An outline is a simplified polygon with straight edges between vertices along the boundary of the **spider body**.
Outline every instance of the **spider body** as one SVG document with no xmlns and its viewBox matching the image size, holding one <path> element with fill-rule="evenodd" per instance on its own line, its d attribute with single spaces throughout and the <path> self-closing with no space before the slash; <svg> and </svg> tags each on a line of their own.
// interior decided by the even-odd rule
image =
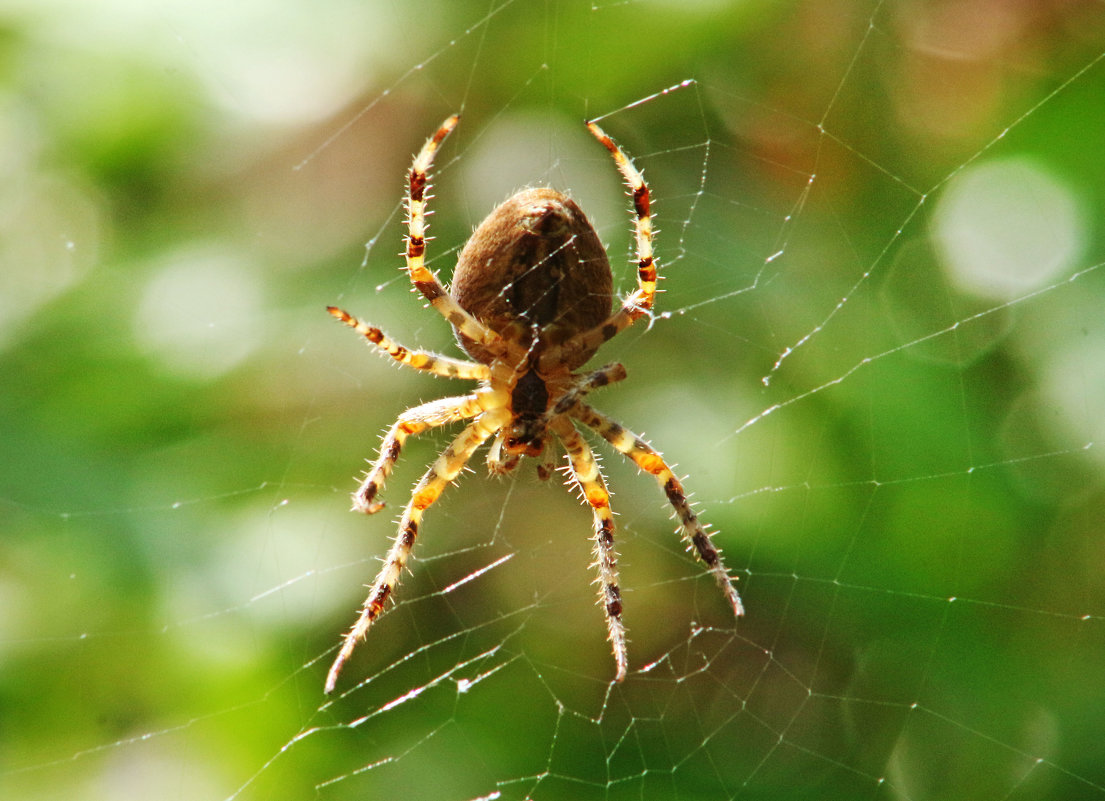
<svg viewBox="0 0 1105 801">
<path fill-rule="evenodd" d="M 523 189 L 492 211 L 474 232 L 459 257 L 450 292 L 424 264 L 427 173 L 439 146 L 459 121 L 454 115 L 429 139 L 414 160 L 409 174 L 406 267 L 413 286 L 453 327 L 461 345 L 474 362 L 404 348 L 373 327 L 332 306 L 327 310 L 399 363 L 443 377 L 478 381 L 475 392 L 425 403 L 403 412 L 383 439 L 380 454 L 353 495 L 353 509 L 370 515 L 384 507 L 377 498 L 409 435 L 457 422 L 470 421 L 418 482 L 400 520 L 399 531 L 353 628 L 348 632 L 326 679 L 325 692 L 332 692 L 345 662 L 384 608 L 394 590 L 419 533 L 422 516 L 486 440 L 492 440 L 486 463 L 491 474 L 513 471 L 525 456 L 540 459 L 538 475 L 546 479 L 552 472 L 552 453 L 558 441 L 568 455 L 567 471 L 593 512 L 595 567 L 616 667 L 615 681 L 624 680 L 628 666 L 609 493 L 594 456 L 576 425 L 592 430 L 657 479 L 678 518 L 683 539 L 715 576 L 735 615 L 744 614 L 740 599 L 706 527 L 699 521 L 680 482 L 656 449 L 585 402 L 589 392 L 627 377 L 624 367 L 617 363 L 577 374 L 602 344 L 652 310 L 658 277 L 653 257 L 649 192 L 642 176 L 616 144 L 592 122 L 587 128 L 609 150 L 634 199 L 638 288 L 612 313 L 612 277 L 607 256 L 591 223 L 573 200 L 551 188 Z"/>
<path fill-rule="evenodd" d="M 481 344 L 456 329 L 459 344 L 478 362 L 493 365 L 497 360 L 509 362 L 511 369 L 502 379 L 510 392 L 511 425 L 500 446 L 509 455 L 540 456 L 545 446 L 545 418 L 551 398 L 557 396 L 573 371 L 590 358 L 597 347 L 573 352 L 568 360 L 541 365 L 541 355 L 581 332 L 592 328 L 609 317 L 612 303 L 612 275 L 607 256 L 591 223 L 574 201 L 552 188 L 530 188 L 518 192 L 493 210 L 475 230 L 458 258 L 450 293 L 460 307 L 501 337 L 494 345 Z M 512 470 L 518 460 L 492 461 L 493 472 Z"/>
</svg>

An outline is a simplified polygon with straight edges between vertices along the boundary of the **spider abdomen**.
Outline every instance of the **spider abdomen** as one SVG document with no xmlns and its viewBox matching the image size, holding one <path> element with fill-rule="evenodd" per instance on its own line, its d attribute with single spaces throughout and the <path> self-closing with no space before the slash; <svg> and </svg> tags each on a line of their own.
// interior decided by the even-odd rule
<svg viewBox="0 0 1105 801">
<path fill-rule="evenodd" d="M 450 292 L 459 305 L 480 321 L 509 340 L 524 343 L 539 339 L 544 346 L 559 344 L 575 334 L 601 324 L 610 315 L 613 293 L 609 260 L 594 229 L 576 202 L 552 188 L 532 188 L 520 191 L 493 210 L 476 229 L 460 254 Z M 460 341 L 466 351 L 481 362 L 491 360 L 484 347 L 461 334 Z M 580 353 L 572 367 L 580 366 L 594 351 Z"/>
</svg>

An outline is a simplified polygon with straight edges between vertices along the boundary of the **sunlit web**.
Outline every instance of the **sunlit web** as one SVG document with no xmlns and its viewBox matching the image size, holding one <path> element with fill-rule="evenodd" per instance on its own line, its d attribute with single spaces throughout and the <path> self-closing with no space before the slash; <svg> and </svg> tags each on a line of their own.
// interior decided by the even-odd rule
<svg viewBox="0 0 1105 801">
<path fill-rule="evenodd" d="M 630 679 L 615 687 L 589 565 L 589 515 L 559 487 L 539 484 L 528 471 L 504 483 L 485 480 L 480 458 L 431 512 L 395 605 L 376 625 L 332 699 L 320 687 L 340 634 L 394 532 L 387 514 L 365 519 L 345 512 L 353 475 L 378 446 L 376 432 L 412 402 L 463 390 L 391 370 L 327 322 L 314 295 L 281 302 L 280 359 L 264 356 L 260 338 L 217 369 L 252 363 L 288 373 L 266 390 L 308 399 L 283 432 L 284 455 L 255 481 L 238 479 L 170 501 L 25 511 L 76 526 L 149 520 L 154 528 L 220 530 L 196 565 L 166 578 L 155 618 L 125 629 L 80 608 L 56 638 L 76 662 L 96 671 L 101 650 L 159 648 L 190 664 L 198 682 L 240 672 L 251 680 L 127 725 L 114 737 L 42 747 L 0 767 L 0 779 L 36 798 L 53 784 L 195 798 L 373 795 L 467 799 L 827 797 L 898 798 L 1105 798 L 1099 731 L 1104 604 L 1100 577 L 1101 399 L 1105 381 L 1096 129 L 1085 99 L 1102 91 L 1104 46 L 1058 9 L 1052 18 L 1017 10 L 802 5 L 789 17 L 734 25 L 730 55 L 710 54 L 693 71 L 665 74 L 656 41 L 630 37 L 643 16 L 675 13 L 662 3 L 553 4 L 533 29 L 528 3 L 506 2 L 432 21 L 447 34 L 410 42 L 396 67 L 283 153 L 297 186 L 318 186 L 368 134 L 390 145 L 378 164 L 384 214 L 359 213 L 365 256 L 337 261 L 329 297 L 408 344 L 453 352 L 447 327 L 409 295 L 398 257 L 405 148 L 413 151 L 446 112 L 463 110 L 466 122 L 437 159 L 430 265 L 446 276 L 467 231 L 500 199 L 527 182 L 569 189 L 598 224 L 623 294 L 633 285 L 627 202 L 617 176 L 558 94 L 577 68 L 603 65 L 603 85 L 574 98 L 580 117 L 598 118 L 643 167 L 655 195 L 663 289 L 654 317 L 605 349 L 596 362 L 623 360 L 631 377 L 596 403 L 650 439 L 680 466 L 740 583 L 749 615 L 735 624 L 700 565 L 683 551 L 652 482 L 606 451 L 602 462 L 614 494 L 631 660 Z M 170 261 L 147 281 L 146 322 L 195 288 L 195 269 Z M 407 448 L 386 496 L 394 509 L 444 439 L 430 437 Z M 173 335 L 148 346 L 182 373 L 208 368 Z M 223 283 L 228 310 L 253 291 L 249 274 Z M 624 50 L 642 74 L 609 74 L 606 50 Z M 210 72 L 202 32 L 181 34 Z M 506 48 L 519 60 L 505 87 L 497 66 Z M 243 753 L 222 759 L 239 731 Z M 45 651 L 56 635 L 29 637 Z M 209 259 L 211 282 L 227 272 Z"/>
</svg>

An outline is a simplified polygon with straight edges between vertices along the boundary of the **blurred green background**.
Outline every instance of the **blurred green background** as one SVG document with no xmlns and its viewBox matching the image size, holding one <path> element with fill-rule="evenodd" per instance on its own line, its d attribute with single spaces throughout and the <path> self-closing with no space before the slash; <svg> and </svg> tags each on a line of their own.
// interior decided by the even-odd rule
<svg viewBox="0 0 1105 801">
<path fill-rule="evenodd" d="M 575 2 L 79 2 L 7 0 L 0 7 L 0 793 L 11 799 L 288 798 L 718 799 L 722 798 L 1105 799 L 1105 448 L 1105 9 L 1095 2 Z M 624 361 L 631 377 L 593 400 L 680 464 L 739 581 L 749 615 L 734 625 L 713 585 L 672 533 L 659 489 L 596 442 L 615 495 L 632 675 L 617 688 L 590 570 L 590 516 L 557 480 L 541 485 L 528 467 L 502 483 L 485 478 L 481 457 L 431 512 L 396 604 L 351 661 L 335 699 L 321 695 L 323 675 L 389 540 L 408 488 L 447 440 L 445 433 L 410 443 L 386 494 L 390 510 L 369 520 L 346 511 L 355 476 L 401 409 L 468 386 L 395 370 L 324 313 L 332 303 L 381 326 L 404 344 L 456 353 L 446 324 L 409 292 L 401 261 L 403 177 L 411 154 L 450 112 L 465 116 L 436 163 L 431 265 L 446 277 L 465 237 L 495 203 L 527 183 L 570 189 L 608 242 L 619 291 L 633 288 L 628 202 L 609 158 L 580 125 L 593 116 L 633 155 L 652 186 L 664 283 L 656 319 L 613 340 L 594 362 Z"/>
</svg>

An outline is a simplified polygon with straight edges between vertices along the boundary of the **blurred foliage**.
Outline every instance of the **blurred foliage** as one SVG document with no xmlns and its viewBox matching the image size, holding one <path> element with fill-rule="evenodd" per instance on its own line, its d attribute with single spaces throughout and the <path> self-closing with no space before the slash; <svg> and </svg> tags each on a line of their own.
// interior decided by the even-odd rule
<svg viewBox="0 0 1105 801">
<path fill-rule="evenodd" d="M 875 798 L 1055 798 L 1105 798 L 1102 483 L 1105 380 L 1105 194 L 1105 14 L 1095 2 L 585 2 L 237 4 L 45 1 L 0 7 L 0 796 L 15 798 L 329 798 L 397 793 L 413 798 Z M 589 515 L 555 482 L 485 480 L 481 461 L 432 511 L 399 602 L 347 669 L 343 696 L 328 704 L 320 688 L 329 657 L 393 531 L 388 514 L 367 521 L 346 511 L 352 479 L 401 408 L 462 389 L 392 368 L 325 315 L 336 302 L 409 345 L 455 352 L 447 325 L 412 296 L 401 269 L 402 179 L 410 154 L 449 112 L 465 114 L 436 164 L 431 265 L 447 277 L 455 250 L 493 204 L 527 182 L 569 188 L 600 227 L 622 293 L 633 285 L 626 203 L 611 163 L 578 123 L 596 115 L 644 169 L 653 188 L 665 285 L 656 322 L 622 334 L 598 358 L 626 362 L 631 379 L 594 399 L 685 468 L 740 582 L 750 614 L 736 627 L 670 529 L 655 485 L 610 455 L 605 460 L 618 514 L 632 667 L 656 666 L 611 690 L 611 662 L 590 585 Z M 969 216 L 1009 198 L 969 196 L 965 212 L 941 216 L 952 186 L 982 163 L 1048 182 L 1072 211 L 1053 221 L 1051 205 L 994 221 Z M 393 510 L 446 438 L 410 442 L 387 494 Z M 1008 288 L 1016 252 L 1067 244 L 1067 259 Z M 1005 221 L 1012 252 L 970 261 L 971 237 Z M 507 563 L 456 590 L 440 591 L 508 554 Z"/>
</svg>

